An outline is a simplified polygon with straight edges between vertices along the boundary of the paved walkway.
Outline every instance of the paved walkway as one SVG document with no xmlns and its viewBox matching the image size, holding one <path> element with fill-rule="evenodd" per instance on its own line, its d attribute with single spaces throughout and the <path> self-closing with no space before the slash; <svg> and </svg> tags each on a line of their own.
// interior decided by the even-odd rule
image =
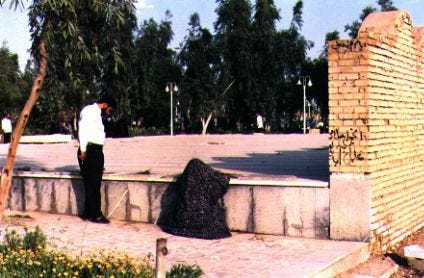
<svg viewBox="0 0 424 278">
<path fill-rule="evenodd" d="M 105 162 L 106 174 L 132 174 L 141 173 L 147 170 L 154 175 L 171 175 L 180 174 L 191 158 L 198 158 L 215 168 L 238 177 L 263 177 L 281 179 L 309 179 L 327 181 L 329 176 L 328 151 L 328 134 L 300 134 L 270 135 L 258 134 L 244 135 L 236 134 L 234 135 L 191 135 L 136 137 L 132 138 L 108 139 L 105 145 Z M 77 141 L 53 144 L 20 144 L 17 153 L 15 170 L 23 169 L 35 171 L 50 171 L 60 172 L 79 171 L 76 157 Z M 5 163 L 8 148 L 8 144 L 0 144 L 0 165 Z"/>
<path fill-rule="evenodd" d="M 172 265 L 177 263 L 198 264 L 206 274 L 206 277 L 244 278 L 319 277 L 331 277 L 330 273 L 340 267 L 343 259 L 366 248 L 364 243 L 294 238 L 279 236 L 270 236 L 241 233 L 233 233 L 232 237 L 218 240 L 207 240 L 179 237 L 164 233 L 155 225 L 149 224 L 114 221 L 107 225 L 86 222 L 77 217 L 64 215 L 58 215 L 30 212 L 31 219 L 5 220 L 5 225 L 0 227 L 1 236 L 7 227 L 22 232 L 23 226 L 34 227 L 38 225 L 47 236 L 49 245 L 73 255 L 85 255 L 100 249 L 107 251 L 125 251 L 134 257 L 145 256 L 149 253 L 155 254 L 156 238 L 167 238 L 169 253 L 166 257 L 168 271 Z M 349 259 L 346 263 L 349 267 Z"/>
</svg>

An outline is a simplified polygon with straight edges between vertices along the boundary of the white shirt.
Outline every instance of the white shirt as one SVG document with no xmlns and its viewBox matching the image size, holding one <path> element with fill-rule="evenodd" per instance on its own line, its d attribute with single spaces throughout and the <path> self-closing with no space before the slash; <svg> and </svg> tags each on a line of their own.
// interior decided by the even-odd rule
<svg viewBox="0 0 424 278">
<path fill-rule="evenodd" d="M 11 133 L 12 131 L 12 127 L 11 120 L 8 118 L 3 118 L 1 122 L 1 126 L 4 133 Z"/>
<path fill-rule="evenodd" d="M 80 114 L 79 123 L 79 129 L 78 133 L 79 137 L 80 148 L 82 152 L 86 152 L 87 146 L 89 142 L 100 145 L 104 145 L 105 137 L 104 127 L 101 116 L 101 110 L 97 103 L 93 103 L 95 104 L 85 106 Z"/>
<path fill-rule="evenodd" d="M 263 120 L 261 115 L 258 115 L 257 118 L 257 127 L 259 128 L 263 128 Z"/>
</svg>

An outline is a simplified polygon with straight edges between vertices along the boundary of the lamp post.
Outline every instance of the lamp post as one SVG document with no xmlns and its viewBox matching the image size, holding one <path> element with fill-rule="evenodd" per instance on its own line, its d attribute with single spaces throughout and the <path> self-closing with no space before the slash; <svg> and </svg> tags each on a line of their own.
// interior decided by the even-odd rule
<svg viewBox="0 0 424 278">
<path fill-rule="evenodd" d="M 173 114 L 173 92 L 178 92 L 178 88 L 175 82 L 167 82 L 166 85 L 165 91 L 168 93 L 170 93 L 170 135 L 173 136 L 173 121 L 174 123 Z"/>
<path fill-rule="evenodd" d="M 310 88 L 312 85 L 311 77 L 309 76 L 300 76 L 298 81 L 297 84 L 298 85 L 302 85 L 303 87 L 303 132 L 305 135 L 306 131 L 306 104 L 306 86 L 307 84 Z"/>
</svg>

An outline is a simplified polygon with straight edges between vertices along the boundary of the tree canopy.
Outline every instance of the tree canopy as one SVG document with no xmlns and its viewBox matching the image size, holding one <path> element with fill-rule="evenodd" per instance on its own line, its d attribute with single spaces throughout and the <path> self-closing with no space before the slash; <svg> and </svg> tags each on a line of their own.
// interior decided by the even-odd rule
<svg viewBox="0 0 424 278">
<path fill-rule="evenodd" d="M 381 11 L 386 11 L 397 10 L 397 8 L 393 5 L 393 1 L 391 0 L 376 0 L 377 4 L 379 5 L 380 9 L 377 8 L 369 5 L 364 8 L 361 13 L 358 20 L 353 21 L 351 24 L 346 24 L 345 27 L 345 32 L 348 32 L 348 35 L 352 38 L 356 38 L 357 36 L 362 23 L 368 15 L 372 13 L 380 10 Z"/>
<path fill-rule="evenodd" d="M 210 132 L 248 132 L 254 129 L 255 113 L 261 113 L 264 117 L 266 126 L 273 131 L 300 131 L 298 123 L 303 105 L 301 90 L 296 84 L 299 75 L 317 73 L 325 66 L 309 59 L 306 53 L 314 44 L 302 35 L 304 2 L 300 0 L 292 7 L 291 23 L 287 29 L 278 29 L 276 24 L 281 20 L 280 12 L 272 0 L 217 0 L 216 17 L 212 30 L 202 27 L 200 15 L 194 14 L 189 18 L 187 33 L 179 48 L 172 50 L 169 46 L 173 38 L 172 15 L 168 10 L 160 22 L 151 19 L 145 20 L 138 25 L 133 0 L 92 0 L 88 1 L 76 0 L 33 0 L 28 7 L 32 46 L 32 60 L 25 72 L 26 80 L 36 73 L 39 56 L 38 44 L 45 40 L 49 61 L 43 92 L 34 110 L 29 132 L 53 132 L 62 112 L 71 106 L 78 109 L 101 94 L 113 95 L 118 100 L 119 106 L 113 117 L 116 122 L 142 132 L 147 130 L 164 133 L 169 131 L 169 118 L 170 96 L 165 91 L 166 82 L 174 82 L 180 87 L 173 100 L 177 132 L 204 132 L 206 122 L 214 118 L 214 125 Z M 312 87 L 307 99 L 321 105 L 325 114 L 326 108 L 324 87 Z M 10 5 L 20 7 L 22 2 L 18 0 L 11 0 Z M 288 116 L 290 124 L 282 126 L 282 119 Z M 321 74 L 313 78 L 322 78 L 325 84 L 327 77 Z M 0 0 L 1 5 L 5 5 L 5 0 Z M 17 92 L 10 95 L 20 96 Z"/>
</svg>

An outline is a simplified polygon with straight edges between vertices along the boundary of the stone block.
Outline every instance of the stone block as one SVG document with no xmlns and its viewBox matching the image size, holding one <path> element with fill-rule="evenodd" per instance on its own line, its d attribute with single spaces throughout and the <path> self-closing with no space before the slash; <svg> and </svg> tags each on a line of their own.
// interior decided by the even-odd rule
<svg viewBox="0 0 424 278">
<path fill-rule="evenodd" d="M 369 241 L 371 234 L 370 228 L 371 216 L 371 178 L 363 174 L 334 174 L 333 172 L 330 176 L 330 235 L 331 239 L 340 240 Z"/>
<path fill-rule="evenodd" d="M 143 184 L 132 182 L 128 182 L 128 187 L 129 193 L 128 191 L 129 205 L 129 219 L 127 220 L 134 221 L 145 222 L 145 223 L 149 222 L 149 215 L 150 207 L 148 195 L 148 186 Z"/>
<path fill-rule="evenodd" d="M 254 193 L 254 233 L 266 233 L 266 231 L 272 231 L 271 233 L 278 235 L 285 235 L 285 210 L 290 208 L 285 201 L 285 192 L 286 188 L 276 187 L 269 186 L 265 188 L 261 186 L 262 187 L 255 187 L 253 191 Z"/>
<path fill-rule="evenodd" d="M 226 209 L 227 224 L 231 230 L 242 231 L 248 231 L 252 232 L 254 223 L 253 217 L 253 188 L 249 186 L 231 186 L 227 192 L 224 196 L 224 201 Z"/>
<path fill-rule="evenodd" d="M 287 236 L 302 237 L 306 237 L 311 238 L 315 237 L 315 190 L 308 188 L 285 188 L 285 197 L 286 207 L 285 211 L 286 233 Z"/>
<path fill-rule="evenodd" d="M 163 209 L 167 208 L 170 204 L 168 202 L 170 196 L 172 200 L 173 190 L 175 188 L 175 184 L 173 183 L 169 185 L 164 183 L 149 183 L 148 185 L 149 189 L 148 194 L 149 202 L 150 206 L 148 222 L 151 223 L 156 223 L 160 217 Z"/>
<path fill-rule="evenodd" d="M 72 214 L 72 210 L 70 201 L 71 195 L 71 185 L 69 180 L 61 179 L 57 179 L 52 181 L 53 185 L 52 189 L 54 192 L 55 199 L 51 201 L 55 203 L 51 206 L 54 207 L 56 211 L 56 213 L 63 214 Z"/>
<path fill-rule="evenodd" d="M 315 238 L 328 239 L 330 231 L 330 213 L 329 188 L 316 188 L 315 191 Z"/>
<path fill-rule="evenodd" d="M 11 187 L 10 187 L 7 205 L 9 209 L 14 210 L 25 210 L 24 186 L 24 184 L 23 180 L 17 179 L 12 179 Z"/>
<path fill-rule="evenodd" d="M 57 213 L 57 209 L 55 206 L 55 196 L 56 192 L 53 189 L 53 184 L 52 180 L 48 179 L 41 182 L 37 179 L 31 187 L 26 187 L 26 193 L 27 205 L 31 205 L 30 208 L 38 208 L 38 210 L 45 212 Z M 37 198 L 31 197 L 34 195 L 33 192 L 36 192 Z M 33 200 L 34 198 L 37 204 L 33 205 Z"/>
<path fill-rule="evenodd" d="M 422 245 L 414 244 L 416 245 L 409 245 L 404 247 L 404 254 L 407 258 L 408 257 L 419 259 L 424 259 L 424 246 Z"/>
<path fill-rule="evenodd" d="M 25 199 L 24 204 L 25 210 L 30 211 L 37 211 L 41 210 L 42 204 L 41 194 L 40 189 L 41 191 L 40 185 L 44 183 L 44 182 L 40 184 L 38 179 L 25 179 L 24 182 L 24 197 Z M 42 192 L 46 194 L 47 194 L 49 198 L 51 195 L 51 186 L 49 186 L 50 190 L 47 189 Z M 50 211 L 50 201 L 49 204 L 43 207 L 48 209 L 43 211 Z"/>
<path fill-rule="evenodd" d="M 85 194 L 84 187 L 83 183 L 81 179 L 73 179 L 71 180 L 70 181 L 70 194 L 69 199 L 70 213 L 73 215 L 83 215 L 84 211 L 84 206 Z"/>
<path fill-rule="evenodd" d="M 127 215 L 128 193 L 128 189 L 127 182 L 109 182 L 104 182 L 104 187 L 105 193 L 104 197 L 107 201 L 103 203 L 105 207 L 103 209 L 104 214 L 111 218 L 121 220 L 127 220 Z"/>
</svg>

